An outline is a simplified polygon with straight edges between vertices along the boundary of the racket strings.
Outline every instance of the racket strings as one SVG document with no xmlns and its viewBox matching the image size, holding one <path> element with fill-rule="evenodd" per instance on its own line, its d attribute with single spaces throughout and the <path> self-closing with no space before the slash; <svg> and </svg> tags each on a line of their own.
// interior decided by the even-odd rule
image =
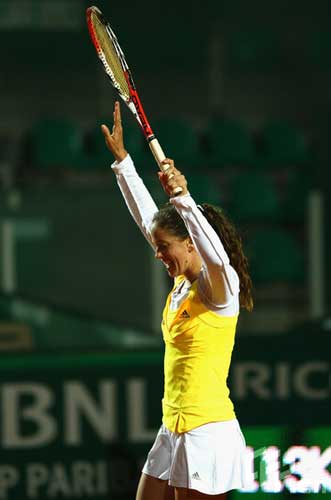
<svg viewBox="0 0 331 500">
<path fill-rule="evenodd" d="M 111 77 L 113 84 L 126 100 L 130 100 L 130 93 L 120 60 L 110 33 L 107 30 L 105 25 L 99 20 L 98 16 L 93 16 L 92 20 L 95 32 L 95 34 L 102 52 L 101 57 L 109 75 Z"/>
</svg>

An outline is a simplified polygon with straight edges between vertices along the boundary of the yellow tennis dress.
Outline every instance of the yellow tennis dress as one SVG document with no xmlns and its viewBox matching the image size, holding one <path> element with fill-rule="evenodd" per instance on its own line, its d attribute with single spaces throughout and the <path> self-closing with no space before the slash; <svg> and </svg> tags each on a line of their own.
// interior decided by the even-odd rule
<svg viewBox="0 0 331 500">
<path fill-rule="evenodd" d="M 170 431 L 181 433 L 210 422 L 226 421 L 236 419 L 232 401 L 230 400 L 227 380 L 234 343 L 238 315 L 231 317 L 220 316 L 206 308 L 200 299 L 197 291 L 198 279 L 192 285 L 188 295 L 176 311 L 170 310 L 171 292 L 168 297 L 163 313 L 162 328 L 165 345 L 164 372 L 164 396 L 162 401 L 163 417 L 163 423 Z M 178 276 L 175 281 L 174 289 L 184 280 L 184 276 Z"/>
</svg>

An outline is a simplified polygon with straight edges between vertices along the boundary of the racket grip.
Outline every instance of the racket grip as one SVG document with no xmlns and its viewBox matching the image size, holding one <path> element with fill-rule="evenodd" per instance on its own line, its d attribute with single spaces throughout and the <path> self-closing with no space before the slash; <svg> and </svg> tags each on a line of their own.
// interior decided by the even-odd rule
<svg viewBox="0 0 331 500">
<path fill-rule="evenodd" d="M 162 164 L 162 161 L 166 158 L 164 153 L 157 139 L 155 138 L 154 138 L 148 143 L 151 151 L 157 163 L 159 168 L 162 172 L 166 172 L 166 171 L 169 167 Z M 178 195 L 182 192 L 182 188 L 178 186 L 174 191 L 174 195 Z"/>
</svg>

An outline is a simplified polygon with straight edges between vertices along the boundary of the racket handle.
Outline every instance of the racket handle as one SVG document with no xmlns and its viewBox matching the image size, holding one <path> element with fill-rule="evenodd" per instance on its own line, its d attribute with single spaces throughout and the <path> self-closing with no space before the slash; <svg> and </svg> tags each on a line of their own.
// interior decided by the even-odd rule
<svg viewBox="0 0 331 500">
<path fill-rule="evenodd" d="M 166 157 L 157 139 L 153 138 L 152 140 L 148 142 L 151 151 L 161 171 L 165 173 L 169 166 L 163 165 L 162 162 Z M 178 195 L 182 192 L 182 188 L 178 186 L 174 191 L 174 195 Z"/>
</svg>

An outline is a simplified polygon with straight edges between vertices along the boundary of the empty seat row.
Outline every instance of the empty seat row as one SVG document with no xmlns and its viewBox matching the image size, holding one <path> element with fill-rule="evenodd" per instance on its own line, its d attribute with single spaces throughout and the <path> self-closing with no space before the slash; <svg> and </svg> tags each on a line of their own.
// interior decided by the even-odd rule
<svg viewBox="0 0 331 500">
<path fill-rule="evenodd" d="M 167 156 L 175 158 L 176 162 L 184 168 L 207 167 L 218 169 L 230 166 L 242 166 L 259 168 L 263 170 L 280 166 L 297 165 L 308 165 L 313 157 L 310 145 L 304 132 L 299 128 L 287 122 L 275 121 L 267 123 L 258 131 L 254 133 L 238 121 L 222 118 L 215 118 L 209 121 L 205 128 L 198 131 L 187 120 L 163 118 L 155 122 L 154 131 Z M 81 169 L 103 167 L 112 158 L 106 148 L 100 129 L 102 121 L 86 131 L 71 120 L 48 118 L 39 120 L 28 134 L 27 141 L 29 145 L 31 164 L 37 168 L 70 167 Z M 148 147 L 138 127 L 131 119 L 124 128 L 126 146 L 138 164 L 143 166 L 152 162 Z M 112 120 L 106 117 L 104 123 L 112 124 Z"/>
</svg>

